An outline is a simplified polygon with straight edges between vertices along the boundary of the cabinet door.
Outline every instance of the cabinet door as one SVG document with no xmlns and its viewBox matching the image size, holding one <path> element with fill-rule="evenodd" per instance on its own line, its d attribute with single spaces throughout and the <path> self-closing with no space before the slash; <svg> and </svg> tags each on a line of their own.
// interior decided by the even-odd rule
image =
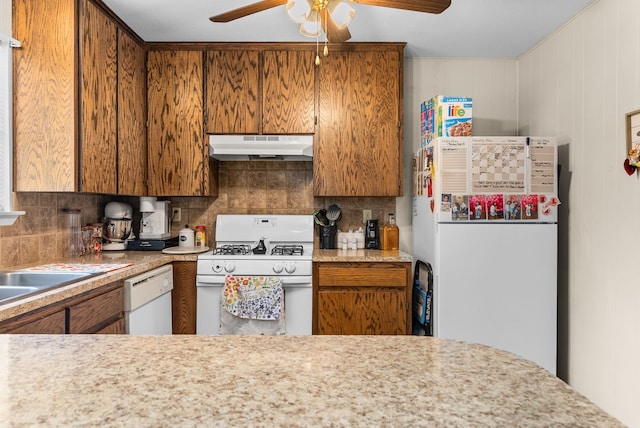
<svg viewBox="0 0 640 428">
<path fill-rule="evenodd" d="M 149 196 L 205 196 L 210 194 L 208 143 L 204 137 L 203 116 L 203 53 L 199 51 L 149 51 L 148 56 L 148 102 L 149 136 L 148 140 Z"/>
<path fill-rule="evenodd" d="M 91 2 L 84 0 L 82 4 L 81 31 L 80 45 L 81 63 L 80 93 L 81 97 L 80 158 L 81 192 L 116 194 L 117 190 L 117 161 L 116 157 L 117 147 L 116 133 L 117 119 L 117 58 L 116 25 Z"/>
<path fill-rule="evenodd" d="M 315 130 L 315 71 L 314 58 L 315 54 L 311 51 L 292 50 L 288 51 L 280 50 L 276 51 L 264 51 L 263 60 L 262 134 L 312 134 Z"/>
<path fill-rule="evenodd" d="M 320 290 L 318 294 L 318 334 L 335 334 L 339 335 L 352 334 L 373 334 L 402 335 L 406 334 L 406 293 L 402 291 L 385 289 L 347 289 L 328 289 Z"/>
<path fill-rule="evenodd" d="M 234 51 L 211 51 L 206 53 L 206 127 L 207 133 L 258 134 L 260 119 L 258 115 L 259 97 L 259 52 L 250 50 Z"/>
<path fill-rule="evenodd" d="M 76 153 L 76 123 L 77 118 L 76 97 L 76 39 L 74 22 L 76 13 L 74 0 L 13 0 L 12 26 L 14 37 L 22 42 L 22 47 L 14 50 L 14 187 L 14 191 L 73 192 L 78 190 L 78 167 Z"/>
<path fill-rule="evenodd" d="M 319 121 L 316 142 L 314 146 L 314 196 L 399 196 L 402 190 L 401 106 L 401 88 L 402 58 L 401 50 L 386 51 L 382 50 L 368 51 L 357 50 L 353 51 L 332 51 L 322 62 L 319 73 Z"/>
<path fill-rule="evenodd" d="M 173 262 L 173 273 L 174 287 L 172 291 L 172 328 L 173 334 L 196 334 L 196 305 L 197 301 L 196 280 L 197 263 L 194 261 L 185 261 L 183 262 Z"/>
<path fill-rule="evenodd" d="M 95 334 L 126 334 L 126 327 L 124 318 L 117 319 L 118 320 L 95 332 Z"/>
<path fill-rule="evenodd" d="M 118 34 L 118 194 L 141 196 L 148 194 L 146 185 L 147 175 L 146 81 L 145 49 L 134 40 L 125 32 L 119 29 Z"/>
</svg>

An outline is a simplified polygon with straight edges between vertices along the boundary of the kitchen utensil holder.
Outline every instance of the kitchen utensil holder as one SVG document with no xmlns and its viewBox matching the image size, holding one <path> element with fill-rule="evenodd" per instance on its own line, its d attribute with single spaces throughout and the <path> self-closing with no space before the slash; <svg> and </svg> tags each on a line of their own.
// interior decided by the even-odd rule
<svg viewBox="0 0 640 428">
<path fill-rule="evenodd" d="M 329 226 L 320 226 L 320 249 L 337 249 L 337 225 Z"/>
</svg>

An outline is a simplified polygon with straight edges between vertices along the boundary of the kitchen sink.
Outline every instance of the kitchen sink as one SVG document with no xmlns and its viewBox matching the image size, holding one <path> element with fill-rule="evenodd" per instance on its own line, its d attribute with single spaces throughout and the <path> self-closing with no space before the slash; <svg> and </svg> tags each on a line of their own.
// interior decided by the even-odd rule
<svg viewBox="0 0 640 428">
<path fill-rule="evenodd" d="M 50 289 L 84 279 L 95 274 L 90 272 L 58 272 L 10 271 L 0 272 L 0 302 L 18 297 Z"/>
<path fill-rule="evenodd" d="M 27 294 L 33 293 L 39 290 L 37 287 L 19 286 L 0 286 L 0 302 L 6 300 L 21 296 Z"/>
</svg>

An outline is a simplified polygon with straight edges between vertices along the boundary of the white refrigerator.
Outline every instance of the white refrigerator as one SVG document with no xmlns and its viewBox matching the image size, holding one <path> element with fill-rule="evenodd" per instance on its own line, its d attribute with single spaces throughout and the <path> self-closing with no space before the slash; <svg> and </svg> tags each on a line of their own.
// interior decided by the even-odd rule
<svg viewBox="0 0 640 428">
<path fill-rule="evenodd" d="M 434 336 L 487 345 L 511 352 L 536 363 L 554 374 L 556 370 L 557 305 L 557 148 L 554 139 L 531 137 L 462 137 L 458 138 L 437 138 L 417 152 L 414 160 L 413 237 L 414 259 L 429 263 L 433 270 L 432 290 L 428 290 L 431 299 L 429 328 Z M 427 292 L 428 282 L 423 276 L 414 286 Z M 424 302 L 417 304 L 414 298 L 414 313 Z M 420 324 L 419 316 L 413 322 Z"/>
</svg>

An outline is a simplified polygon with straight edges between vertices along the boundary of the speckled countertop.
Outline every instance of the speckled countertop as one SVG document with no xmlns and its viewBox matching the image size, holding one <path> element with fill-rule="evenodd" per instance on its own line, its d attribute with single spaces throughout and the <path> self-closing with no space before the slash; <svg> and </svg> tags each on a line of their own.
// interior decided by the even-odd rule
<svg viewBox="0 0 640 428">
<path fill-rule="evenodd" d="M 112 282 L 128 278 L 169 263 L 176 261 L 196 261 L 198 254 L 176 255 L 167 255 L 157 251 L 125 251 L 123 252 L 103 252 L 88 256 L 62 260 L 52 260 L 51 263 L 93 264 L 97 263 L 112 264 L 130 264 L 130 266 L 89 277 L 65 286 L 53 288 L 37 294 L 16 300 L 0 303 L 0 321 L 4 320 L 47 305 L 52 304 L 94 289 Z M 32 265 L 17 266 L 11 270 L 32 267 Z"/>
<path fill-rule="evenodd" d="M 368 426 L 440 426 L 453 427 L 520 426 L 613 427 L 622 425 L 559 379 L 530 362 L 482 345 L 470 345 L 442 339 L 412 336 L 320 336 L 302 337 L 280 336 L 160 336 L 54 335 L 45 336 L 0 335 L 0 423 L 13 427 L 53 426 L 149 427 L 190 426 Z"/>
<path fill-rule="evenodd" d="M 336 249 L 314 249 L 313 258 L 313 262 L 412 262 L 412 257 L 408 254 L 401 251 L 365 250 L 367 249 L 348 250 Z"/>
</svg>

